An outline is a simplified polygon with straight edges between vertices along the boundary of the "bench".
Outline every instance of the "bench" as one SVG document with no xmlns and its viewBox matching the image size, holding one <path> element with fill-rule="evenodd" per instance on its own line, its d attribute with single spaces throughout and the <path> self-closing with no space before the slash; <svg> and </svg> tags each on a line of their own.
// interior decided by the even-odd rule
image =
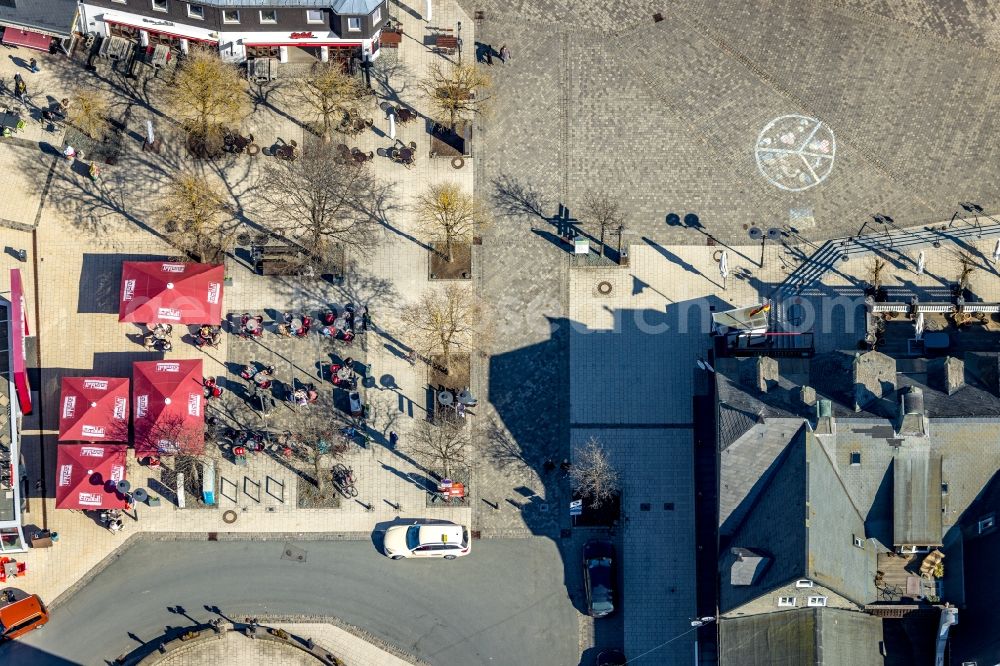
<svg viewBox="0 0 1000 666">
<path fill-rule="evenodd" d="M 380 38 L 380 45 L 394 48 L 398 48 L 401 42 L 403 34 L 402 32 L 383 32 Z"/>
<path fill-rule="evenodd" d="M 450 35 L 440 35 L 435 38 L 435 49 L 437 52 L 441 52 L 449 54 L 453 54 L 457 51 L 458 45 L 458 38 Z"/>
<path fill-rule="evenodd" d="M 309 272 L 309 267 L 301 262 L 290 258 L 269 258 L 258 260 L 257 268 L 262 275 L 281 276 L 294 275 L 298 275 Z"/>
</svg>

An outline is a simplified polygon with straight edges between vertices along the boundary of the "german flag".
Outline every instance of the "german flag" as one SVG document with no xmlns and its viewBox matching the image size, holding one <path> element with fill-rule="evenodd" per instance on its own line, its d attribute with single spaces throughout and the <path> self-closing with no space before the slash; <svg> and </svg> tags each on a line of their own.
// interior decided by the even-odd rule
<svg viewBox="0 0 1000 666">
<path fill-rule="evenodd" d="M 770 302 L 766 302 L 761 305 L 749 311 L 748 315 L 751 317 L 756 316 L 756 315 L 769 312 L 771 307 Z"/>
</svg>

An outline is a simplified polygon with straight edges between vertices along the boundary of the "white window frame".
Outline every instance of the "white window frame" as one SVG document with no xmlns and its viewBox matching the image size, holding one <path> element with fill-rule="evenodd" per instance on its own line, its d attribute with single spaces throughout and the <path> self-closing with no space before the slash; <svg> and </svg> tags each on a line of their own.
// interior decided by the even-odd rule
<svg viewBox="0 0 1000 666">
<path fill-rule="evenodd" d="M 199 20 L 204 20 L 204 12 L 205 10 L 204 5 L 188 3 L 187 8 L 187 16 L 194 19 Z M 192 8 L 198 8 L 201 12 L 200 16 L 192 12 Z"/>
<path fill-rule="evenodd" d="M 861 549 L 864 549 L 864 539 L 860 537 L 854 536 L 853 538 L 853 542 L 855 546 Z"/>
<path fill-rule="evenodd" d="M 377 7 L 372 14 L 372 19 L 373 25 L 378 24 L 381 20 L 381 6 Z"/>
<path fill-rule="evenodd" d="M 355 32 L 361 31 L 361 17 L 347 17 L 348 27 L 348 31 Z M 353 21 L 356 27 L 352 27 L 352 23 Z"/>
<path fill-rule="evenodd" d="M 807 606 L 812 607 L 826 607 L 828 599 L 826 596 L 810 596 L 807 600 Z"/>
<path fill-rule="evenodd" d="M 979 520 L 977 524 L 978 533 L 981 534 L 988 530 L 992 529 L 995 525 L 995 518 L 994 514 L 991 514 Z"/>
<path fill-rule="evenodd" d="M 113 3 L 122 4 L 124 5 L 127 4 L 127 0 L 111 0 Z"/>
<path fill-rule="evenodd" d="M 814 584 L 812 580 L 806 579 L 801 579 L 796 582 L 796 588 L 812 588 Z"/>
<path fill-rule="evenodd" d="M 240 24 L 240 14 L 239 10 L 222 9 L 223 24 Z M 236 17 L 235 20 L 229 19 L 227 18 L 226 13 L 235 13 Z"/>
<path fill-rule="evenodd" d="M 796 607 L 796 597 L 792 597 L 778 596 L 777 607 Z"/>
<path fill-rule="evenodd" d="M 321 24 L 325 23 L 325 19 L 322 10 L 314 10 L 306 9 L 306 19 L 307 23 L 312 24 Z M 319 18 L 315 19 L 311 18 L 310 14 L 314 12 L 319 14 Z"/>
<path fill-rule="evenodd" d="M 278 22 L 277 17 L 277 9 L 269 9 L 267 10 L 259 10 L 259 21 L 261 24 L 270 25 L 276 24 Z M 272 19 L 264 19 L 265 12 L 273 14 L 274 18 Z"/>
<path fill-rule="evenodd" d="M 151 6 L 153 11 L 166 13 L 169 12 L 169 0 L 151 0 Z M 157 7 L 158 2 L 162 4 L 162 8 Z"/>
</svg>

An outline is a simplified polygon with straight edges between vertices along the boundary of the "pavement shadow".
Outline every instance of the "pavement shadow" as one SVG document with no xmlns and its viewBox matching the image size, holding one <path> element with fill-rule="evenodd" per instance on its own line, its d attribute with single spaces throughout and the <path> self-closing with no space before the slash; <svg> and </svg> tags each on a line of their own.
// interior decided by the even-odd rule
<svg viewBox="0 0 1000 666">
<path fill-rule="evenodd" d="M 122 267 L 124 261 L 164 261 L 169 258 L 163 255 L 106 253 L 108 254 L 84 253 L 79 284 L 77 313 L 110 314 L 117 314 L 119 310 Z"/>
</svg>

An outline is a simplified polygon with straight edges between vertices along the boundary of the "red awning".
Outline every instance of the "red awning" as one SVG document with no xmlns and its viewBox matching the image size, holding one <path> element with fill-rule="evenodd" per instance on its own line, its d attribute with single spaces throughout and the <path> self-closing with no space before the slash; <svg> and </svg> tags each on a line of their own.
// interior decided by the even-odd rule
<svg viewBox="0 0 1000 666">
<path fill-rule="evenodd" d="M 129 380 L 125 378 L 83 377 L 63 377 L 60 407 L 59 441 L 87 441 L 128 442 L 128 420 Z"/>
<path fill-rule="evenodd" d="M 19 29 L 11 27 L 5 27 L 2 42 L 4 44 L 16 46 L 21 46 L 32 49 L 48 52 L 52 41 L 52 37 L 34 32 Z"/>
<path fill-rule="evenodd" d="M 308 47 L 319 47 L 324 46 L 334 48 L 339 48 L 358 47 L 363 46 L 361 42 L 318 41 L 306 41 L 275 42 L 244 42 L 244 46 L 249 47 L 266 47 L 285 46 Z"/>
<path fill-rule="evenodd" d="M 56 509 L 97 509 L 126 508 L 127 500 L 114 488 L 118 481 L 125 480 L 127 445 L 85 444 L 59 444 L 57 448 L 56 493 Z"/>
<path fill-rule="evenodd" d="M 137 457 L 162 454 L 169 455 L 180 453 L 197 455 L 202 453 L 204 446 L 204 395 L 201 359 L 190 360 L 133 362 L 133 376 L 134 444 Z"/>
<path fill-rule="evenodd" d="M 213 44 L 218 44 L 218 39 L 193 37 L 163 30 L 158 28 L 152 29 L 148 26 L 143 26 L 116 20 L 103 19 L 106 24 L 114 24 L 141 30 L 153 34 L 157 34 L 179 39 L 184 39 L 191 41 Z"/>
<path fill-rule="evenodd" d="M 222 318 L 222 300 L 224 273 L 223 265 L 168 262 L 123 262 L 119 320 L 123 322 L 152 323 L 219 324 Z"/>
</svg>

